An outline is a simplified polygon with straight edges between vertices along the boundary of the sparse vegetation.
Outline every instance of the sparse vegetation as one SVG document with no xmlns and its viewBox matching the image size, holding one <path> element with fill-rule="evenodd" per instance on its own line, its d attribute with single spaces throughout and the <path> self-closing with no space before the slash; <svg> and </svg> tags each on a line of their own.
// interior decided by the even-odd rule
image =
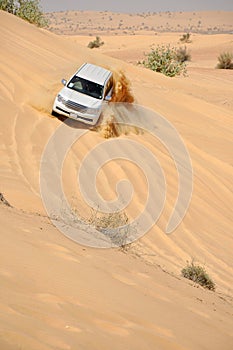
<svg viewBox="0 0 233 350">
<path fill-rule="evenodd" d="M 48 25 L 48 21 L 46 20 L 42 11 L 40 7 L 40 3 L 39 0 L 0 0 L 0 9 L 6 11 L 19 17 L 23 19 L 40 27 L 44 27 Z"/>
<path fill-rule="evenodd" d="M 191 59 L 191 55 L 187 50 L 186 46 L 182 47 L 181 47 L 177 49 L 176 54 L 177 60 L 182 63 L 188 61 L 192 60 Z"/>
<path fill-rule="evenodd" d="M 129 219 L 127 215 L 124 211 L 117 211 L 109 213 L 104 213 L 97 209 L 91 209 L 91 214 L 87 217 L 81 217 L 77 209 L 73 207 L 73 210 L 81 221 L 93 227 L 98 231 L 109 237 L 114 246 L 118 246 L 121 250 L 126 251 L 129 249 L 130 245 L 128 242 L 129 236 L 132 229 L 129 225 Z"/>
<path fill-rule="evenodd" d="M 191 38 L 191 34 L 190 33 L 187 33 L 183 34 L 183 35 L 180 39 L 181 42 L 184 43 L 191 43 L 190 36 Z"/>
<path fill-rule="evenodd" d="M 183 268 L 181 272 L 183 276 L 184 277 L 210 290 L 214 291 L 215 289 L 215 285 L 214 283 L 205 270 L 202 266 L 193 264 L 195 263 L 194 262 L 193 260 L 191 263 L 187 263 L 187 267 Z"/>
<path fill-rule="evenodd" d="M 98 48 L 103 45 L 104 45 L 104 44 L 103 40 L 102 42 L 99 36 L 98 37 L 97 35 L 95 40 L 89 42 L 88 47 L 89 48 L 93 49 L 94 48 Z"/>
<path fill-rule="evenodd" d="M 233 69 L 233 53 L 227 52 L 223 52 L 225 53 L 221 53 L 218 58 L 219 63 L 218 61 L 217 68 L 220 69 Z"/>
<path fill-rule="evenodd" d="M 0 0 L 0 10 L 6 11 L 12 14 L 14 14 L 16 9 L 15 3 L 16 3 L 15 1 L 11 0 Z"/>
<path fill-rule="evenodd" d="M 127 240 L 129 233 L 130 228 L 127 226 L 129 222 L 129 218 L 125 212 L 102 213 L 97 211 L 93 211 L 91 216 L 89 219 L 90 224 L 95 226 L 96 230 L 104 233 L 109 235 L 114 245 L 121 247 L 121 249 L 126 250 L 129 248 L 129 244 L 127 244 Z M 111 229 L 115 229 L 114 231 Z"/>
<path fill-rule="evenodd" d="M 154 71 L 159 72 L 167 76 L 172 77 L 182 74 L 185 75 L 186 73 L 186 63 L 182 62 L 177 59 L 177 49 L 168 45 L 169 46 L 158 46 L 154 49 L 151 50 L 146 59 L 138 63 Z"/>
</svg>

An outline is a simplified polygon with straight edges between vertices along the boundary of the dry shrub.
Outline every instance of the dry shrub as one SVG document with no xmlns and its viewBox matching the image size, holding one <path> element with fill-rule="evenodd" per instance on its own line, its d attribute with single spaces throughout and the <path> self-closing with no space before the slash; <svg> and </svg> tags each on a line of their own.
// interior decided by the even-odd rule
<svg viewBox="0 0 233 350">
<path fill-rule="evenodd" d="M 187 50 L 186 46 L 182 47 L 181 47 L 176 50 L 176 57 L 178 62 L 182 62 L 182 63 L 186 61 L 190 61 L 191 59 L 191 55 Z"/>
<path fill-rule="evenodd" d="M 225 53 L 221 53 L 218 58 L 219 64 L 218 62 L 217 68 L 220 69 L 233 69 L 233 53 L 227 52 L 223 52 Z"/>
<path fill-rule="evenodd" d="M 92 49 L 94 48 L 98 48 L 103 45 L 104 45 L 104 44 L 103 40 L 102 42 L 99 36 L 96 36 L 96 39 L 92 41 L 89 42 L 88 47 L 88 48 Z"/>
<path fill-rule="evenodd" d="M 181 42 L 184 43 L 191 43 L 190 36 L 191 38 L 191 34 L 190 33 L 187 33 L 183 34 L 183 35 L 180 39 Z"/>
<path fill-rule="evenodd" d="M 195 266 L 194 261 L 190 262 L 192 263 L 187 263 L 187 267 L 183 268 L 181 272 L 183 276 L 184 277 L 202 286 L 207 289 L 214 291 L 215 289 L 215 285 L 214 283 L 205 270 L 202 266 L 196 265 Z"/>
<path fill-rule="evenodd" d="M 91 208 L 91 212 L 89 217 L 85 218 L 80 216 L 77 210 L 73 208 L 74 211 L 80 219 L 88 225 L 94 227 L 98 231 L 109 237 L 113 244 L 119 246 L 123 251 L 127 251 L 130 247 L 130 243 L 127 243 L 130 233 L 129 218 L 127 214 L 123 211 L 108 213 L 101 212 L 99 209 L 95 209 Z"/>
</svg>

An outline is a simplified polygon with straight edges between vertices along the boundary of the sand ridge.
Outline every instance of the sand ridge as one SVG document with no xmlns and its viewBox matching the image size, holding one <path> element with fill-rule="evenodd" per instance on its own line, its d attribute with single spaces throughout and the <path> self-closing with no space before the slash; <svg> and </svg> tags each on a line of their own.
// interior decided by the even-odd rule
<svg viewBox="0 0 233 350">
<path fill-rule="evenodd" d="M 0 12 L 1 22 L 1 38 L 4 48 L 0 57 L 1 77 L 1 124 L 0 191 L 14 208 L 9 208 L 0 203 L 1 234 L 1 266 L 0 271 L 2 283 L 0 297 L 1 319 L 0 344 L 3 349 L 12 349 L 18 346 L 34 349 L 71 349 L 79 346 L 88 349 L 98 348 L 129 349 L 208 349 L 232 349 L 232 287 L 233 283 L 232 254 L 232 153 L 232 72 L 218 71 L 197 51 L 191 64 L 189 76 L 171 79 L 119 60 L 105 55 L 100 51 L 92 51 L 81 45 L 74 45 L 74 41 L 32 26 L 4 12 Z M 157 224 L 125 254 L 116 250 L 97 250 L 79 246 L 66 238 L 52 226 L 46 215 L 40 198 L 39 181 L 40 158 L 47 141 L 62 121 L 50 115 L 53 98 L 60 88 L 60 79 L 69 77 L 77 67 L 86 61 L 109 67 L 117 71 L 123 70 L 131 83 L 132 93 L 137 103 L 145 105 L 166 117 L 178 130 L 190 152 L 194 171 L 194 190 L 190 207 L 182 223 L 171 236 L 164 235 L 164 228 L 173 208 L 177 193 L 177 175 L 173 162 L 164 146 L 147 133 L 123 135 L 119 137 L 139 141 L 156 154 L 166 175 L 167 187 L 167 197 L 164 210 Z M 143 206 L 146 184 L 142 175 L 136 172 L 133 164 L 113 163 L 102 170 L 102 176 L 96 180 L 110 198 L 115 197 L 115 184 L 119 176 L 132 177 L 136 188 L 134 200 L 129 209 L 130 216 Z M 68 198 L 77 193 L 76 178 L 76 168 L 90 149 L 104 140 L 100 134 L 90 130 L 69 155 L 64 180 Z M 217 285 L 216 294 L 197 287 L 180 277 L 180 270 L 192 257 L 205 266 Z M 197 44 L 210 51 L 210 61 L 214 61 L 216 47 L 209 37 L 197 38 Z M 110 37 L 110 44 L 114 50 L 114 43 Z M 230 38 L 223 36 L 227 43 Z"/>
</svg>

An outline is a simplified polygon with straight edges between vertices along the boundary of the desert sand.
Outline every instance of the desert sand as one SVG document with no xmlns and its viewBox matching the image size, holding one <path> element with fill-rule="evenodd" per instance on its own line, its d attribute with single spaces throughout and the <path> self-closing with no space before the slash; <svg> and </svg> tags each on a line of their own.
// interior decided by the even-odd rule
<svg viewBox="0 0 233 350">
<path fill-rule="evenodd" d="M 54 33 L 68 35 L 83 34 L 91 36 L 96 34 L 101 35 L 118 35 L 122 34 L 126 35 L 145 34 L 149 33 L 153 35 L 159 32 L 192 32 L 213 34 L 214 33 L 228 33 L 233 31 L 233 11 L 208 11 L 180 12 L 156 12 L 134 13 L 120 13 L 105 11 L 100 12 L 90 11 L 60 11 L 62 12 L 47 13 L 46 16 L 49 21 L 49 29 Z"/>
<path fill-rule="evenodd" d="M 176 43 L 179 38 L 179 34 L 167 34 L 150 37 L 121 36 L 104 38 L 105 44 L 99 51 L 86 48 L 88 37 L 63 37 L 38 28 L 4 12 L 0 12 L 2 50 L 0 59 L 1 71 L 1 124 L 0 191 L 12 207 L 0 203 L 1 246 L 0 333 L 0 348 L 4 350 L 23 349 L 43 350 L 52 349 L 156 349 L 160 350 L 233 349 L 233 326 L 232 189 L 232 153 L 233 71 L 215 70 L 218 54 L 224 49 L 232 50 L 232 36 L 228 34 L 213 36 L 203 36 L 196 34 L 189 46 L 193 59 L 188 65 L 188 76 L 171 78 L 155 73 L 135 64 L 149 45 L 167 42 Z M 136 102 L 161 114 L 176 127 L 190 154 L 193 166 L 194 184 L 192 199 L 184 220 L 170 236 L 163 233 L 177 196 L 177 174 L 173 162 L 165 148 L 148 133 L 121 135 L 118 139 L 129 139 L 142 143 L 157 155 L 166 176 L 167 186 L 167 196 L 164 209 L 158 221 L 147 234 L 124 252 L 118 249 L 95 249 L 80 245 L 68 239 L 52 225 L 42 204 L 39 182 L 40 160 L 46 143 L 62 122 L 50 114 L 54 97 L 61 87 L 60 78 L 68 78 L 85 61 L 108 67 L 115 71 L 123 70 L 132 85 L 132 92 Z M 129 208 L 129 217 L 141 210 L 145 200 L 146 186 L 145 179 L 135 171 L 134 165 L 113 162 L 102 169 L 96 184 L 108 200 L 114 198 L 116 181 L 123 177 L 129 178 L 134 184 L 135 194 Z M 100 132 L 89 131 L 78 146 L 67 156 L 64 184 L 68 199 L 75 195 L 81 212 L 86 210 L 79 196 L 76 179 L 78 166 L 90 148 L 105 140 Z M 181 277 L 181 269 L 193 258 L 205 268 L 216 284 L 216 292 L 211 292 Z"/>
</svg>

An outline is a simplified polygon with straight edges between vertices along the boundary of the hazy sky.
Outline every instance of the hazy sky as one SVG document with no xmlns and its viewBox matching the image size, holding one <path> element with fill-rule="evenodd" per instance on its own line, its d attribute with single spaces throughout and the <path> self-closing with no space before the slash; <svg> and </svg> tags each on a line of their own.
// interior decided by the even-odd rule
<svg viewBox="0 0 233 350">
<path fill-rule="evenodd" d="M 84 10 L 103 11 L 130 12 L 165 11 L 187 11 L 210 10 L 229 10 L 233 11 L 233 0 L 163 0 L 119 0 L 113 1 L 105 0 L 99 1 L 101 0 L 63 0 L 41 0 L 40 3 L 44 11 L 54 11 L 75 10 Z"/>
</svg>

